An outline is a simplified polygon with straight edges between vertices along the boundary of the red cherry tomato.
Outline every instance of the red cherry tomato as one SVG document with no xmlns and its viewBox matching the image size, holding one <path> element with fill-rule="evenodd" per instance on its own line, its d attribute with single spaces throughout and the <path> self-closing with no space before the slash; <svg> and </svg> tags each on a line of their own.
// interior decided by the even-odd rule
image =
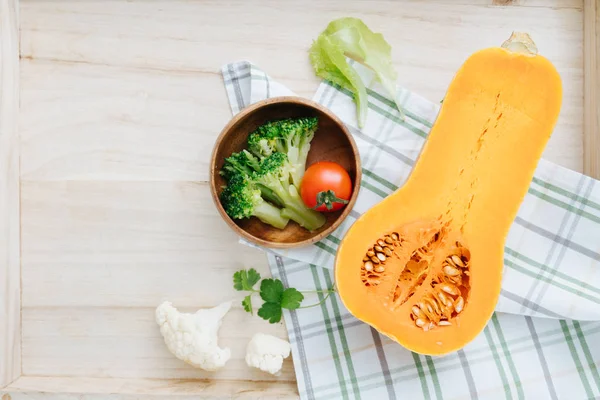
<svg viewBox="0 0 600 400">
<path fill-rule="evenodd" d="M 351 196 L 352 190 L 352 183 L 349 174 L 343 167 L 336 163 L 327 161 L 322 161 L 311 165 L 305 172 L 301 183 L 300 192 L 303 201 L 307 207 L 323 212 L 329 212 L 338 210 L 344 207 L 348 202 Z"/>
</svg>

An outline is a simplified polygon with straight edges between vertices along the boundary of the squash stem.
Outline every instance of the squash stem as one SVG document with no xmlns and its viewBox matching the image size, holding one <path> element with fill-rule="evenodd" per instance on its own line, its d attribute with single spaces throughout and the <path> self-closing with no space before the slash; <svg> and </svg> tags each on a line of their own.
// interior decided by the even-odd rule
<svg viewBox="0 0 600 400">
<path fill-rule="evenodd" d="M 523 54 L 529 56 L 536 56 L 538 53 L 538 49 L 536 45 L 529 35 L 529 34 L 522 32 L 512 32 L 511 36 L 505 41 L 503 43 L 501 47 L 506 49 L 512 52 Z"/>
</svg>

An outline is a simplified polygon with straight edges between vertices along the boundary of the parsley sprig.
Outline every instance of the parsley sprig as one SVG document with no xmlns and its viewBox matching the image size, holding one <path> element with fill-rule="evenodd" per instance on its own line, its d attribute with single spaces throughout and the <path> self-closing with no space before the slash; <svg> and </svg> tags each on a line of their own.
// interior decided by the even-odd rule
<svg viewBox="0 0 600 400">
<path fill-rule="evenodd" d="M 254 268 L 247 270 L 241 270 L 234 273 L 233 278 L 234 290 L 249 292 L 242 301 L 242 305 L 245 311 L 253 314 L 252 299 L 253 294 L 258 293 L 264 302 L 257 312 L 258 316 L 272 323 L 278 323 L 281 319 L 283 308 L 290 310 L 308 308 L 320 305 L 336 290 L 334 289 L 301 292 L 294 288 L 284 288 L 282 280 L 269 278 L 261 280 L 261 276 Z M 318 303 L 306 306 L 300 306 L 304 298 L 303 293 L 327 293 Z M 259 290 L 255 289 L 256 284 L 260 281 Z"/>
</svg>

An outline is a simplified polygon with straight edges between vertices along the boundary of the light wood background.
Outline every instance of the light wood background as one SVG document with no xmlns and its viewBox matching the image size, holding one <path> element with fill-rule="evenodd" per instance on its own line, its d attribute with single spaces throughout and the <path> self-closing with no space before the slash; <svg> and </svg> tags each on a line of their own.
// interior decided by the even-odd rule
<svg viewBox="0 0 600 400">
<path fill-rule="evenodd" d="M 19 80 L 18 9 L 15 2 L 10 0 L 0 0 L 0 387 L 21 376 L 20 273 L 20 240 L 19 167 L 18 106 L 19 98 Z"/>
<path fill-rule="evenodd" d="M 346 15 L 359 17 L 391 43 L 400 83 L 438 103 L 459 64 L 474 50 L 502 43 L 514 29 L 530 32 L 542 53 L 555 63 L 564 81 L 564 102 L 558 125 L 544 158 L 581 172 L 584 167 L 584 120 L 588 142 L 594 117 L 584 119 L 584 0 L 495 1 L 491 0 L 234 2 L 230 1 L 32 1 L 0 0 L 0 46 L 2 59 L 0 121 L 0 242 L 11 246 L 0 251 L 0 300 L 0 335 L 0 362 L 0 387 L 23 375 L 4 390 L 14 399 L 77 398 L 80 393 L 96 393 L 86 398 L 134 399 L 142 394 L 157 398 L 199 396 L 296 398 L 297 393 L 292 362 L 287 360 L 280 378 L 247 368 L 243 359 L 248 338 L 258 330 L 286 338 L 285 326 L 269 324 L 242 311 L 238 301 L 226 317 L 220 334 L 221 344 L 232 348 L 233 359 L 218 373 L 207 373 L 188 366 L 168 354 L 153 318 L 154 308 L 166 298 L 186 312 L 238 297 L 232 289 L 231 276 L 240 267 L 254 267 L 268 276 L 264 254 L 240 245 L 212 206 L 207 181 L 209 156 L 215 138 L 231 116 L 219 72 L 222 64 L 247 58 L 300 95 L 311 98 L 318 84 L 308 63 L 307 48 L 331 19 Z M 17 24 L 20 28 L 20 66 L 17 57 Z M 595 107 L 587 90 L 585 105 Z"/>
</svg>

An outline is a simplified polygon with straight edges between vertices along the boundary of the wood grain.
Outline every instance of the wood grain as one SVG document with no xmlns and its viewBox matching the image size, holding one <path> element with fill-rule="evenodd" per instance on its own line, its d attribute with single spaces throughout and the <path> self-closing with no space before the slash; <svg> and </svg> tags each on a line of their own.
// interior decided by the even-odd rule
<svg viewBox="0 0 600 400">
<path fill-rule="evenodd" d="M 236 243 L 237 239 L 210 204 L 210 194 L 206 184 L 174 182 L 24 182 L 22 188 L 23 228 L 23 371 L 25 375 L 86 376 L 124 378 L 197 378 L 255 380 L 281 380 L 294 382 L 291 359 L 287 359 L 282 376 L 276 377 L 248 368 L 243 360 L 248 339 L 256 332 L 268 332 L 284 338 L 286 334 L 283 324 L 271 325 L 240 310 L 242 295 L 234 291 L 232 285 L 232 272 L 245 267 L 254 267 L 264 275 L 269 275 L 262 252 Z M 220 336 L 222 344 L 232 348 L 232 360 L 218 373 L 209 373 L 189 367 L 169 354 L 154 321 L 154 308 L 166 299 L 185 311 L 212 306 L 234 298 L 234 309 L 225 317 Z"/>
<path fill-rule="evenodd" d="M 178 379 L 174 380 L 145 379 L 85 378 L 33 377 L 24 377 L 20 378 L 5 390 L 12 397 L 6 400 L 137 400 L 141 398 L 160 400 L 167 398 L 171 400 L 206 399 L 276 399 L 281 400 L 298 398 L 292 386 L 279 382 L 208 381 Z"/>
<path fill-rule="evenodd" d="M 585 82 L 584 95 L 584 173 L 597 179 L 600 179 L 600 52 L 597 47 L 600 46 L 600 0 L 585 0 L 584 29 L 584 78 Z"/>
<path fill-rule="evenodd" d="M 0 388 L 11 382 L 21 374 L 20 311 L 20 253 L 19 212 L 19 149 L 17 121 L 19 98 L 19 85 L 18 11 L 17 1 L 9 0 L 0 0 Z"/>
<path fill-rule="evenodd" d="M 211 306 L 238 295 L 231 288 L 231 274 L 241 267 L 255 267 L 268 276 L 264 254 L 239 244 L 236 237 L 217 214 L 208 190 L 208 163 L 215 138 L 231 117 L 219 70 L 223 64 L 247 58 L 301 96 L 311 98 L 318 83 L 308 62 L 307 50 L 311 42 L 331 19 L 344 15 L 357 16 L 382 33 L 393 46 L 393 61 L 399 72 L 399 83 L 438 103 L 458 66 L 476 49 L 499 45 L 514 30 L 528 30 L 542 53 L 555 64 L 564 81 L 564 104 L 557 127 L 544 156 L 569 168 L 582 170 L 583 106 L 583 0 L 522 0 L 506 6 L 492 6 L 492 0 L 371 1 L 245 2 L 195 1 L 26 1 L 21 2 L 20 145 L 21 150 L 23 374 L 6 392 L 13 399 L 29 399 L 246 398 L 297 398 L 291 359 L 286 361 L 282 376 L 275 377 L 244 367 L 244 347 L 252 334 L 259 331 L 286 337 L 283 324 L 272 325 L 242 312 L 238 304 L 225 318 L 221 332 L 222 344 L 232 348 L 233 358 L 222 371 L 212 374 L 191 368 L 168 354 L 153 318 L 153 309 L 166 298 L 185 311 Z M 8 120 L 0 118 L 3 128 Z"/>
<path fill-rule="evenodd" d="M 26 1 L 22 3 L 21 34 L 23 69 L 23 127 L 23 179 L 207 179 L 205 164 L 213 140 L 230 117 L 218 70 L 223 64 L 242 59 L 249 59 L 298 94 L 310 98 L 318 84 L 308 60 L 307 51 L 312 41 L 331 19 L 344 15 L 357 16 L 382 33 L 391 44 L 399 83 L 435 102 L 439 102 L 456 69 L 476 49 L 501 44 L 513 30 L 524 30 L 530 33 L 542 53 L 555 64 L 564 81 L 564 104 L 556 129 L 544 155 L 548 159 L 578 171 L 582 170 L 583 89 L 582 20 L 582 2 L 554 1 L 534 2 L 532 6 L 490 6 L 490 1 L 459 2 L 439 1 L 419 2 L 372 1 L 368 7 L 358 1 L 294 2 L 261 1 L 252 3 L 176 1 L 124 2 L 111 0 L 107 2 L 89 1 Z"/>
</svg>

